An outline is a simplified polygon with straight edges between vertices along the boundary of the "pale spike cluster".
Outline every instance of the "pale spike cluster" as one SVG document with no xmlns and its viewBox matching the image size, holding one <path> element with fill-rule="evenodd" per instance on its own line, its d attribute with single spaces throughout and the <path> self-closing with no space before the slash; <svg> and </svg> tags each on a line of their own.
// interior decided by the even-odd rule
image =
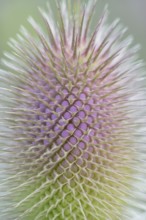
<svg viewBox="0 0 146 220">
<path fill-rule="evenodd" d="M 98 4 L 92 0 L 85 4 L 81 1 L 62 0 L 55 1 L 56 11 L 48 3 L 46 11 L 39 9 L 45 29 L 31 18 L 27 19 L 32 27 L 34 33 L 30 34 L 23 26 L 16 40 L 12 39 L 8 42 L 13 52 L 6 53 L 3 60 L 4 68 L 0 72 L 0 169 L 0 219 L 13 220 L 132 220 L 144 220 L 146 216 L 146 192 L 145 188 L 146 180 L 146 149 L 145 145 L 146 103 L 144 64 L 137 58 L 138 46 L 132 46 L 132 37 L 124 38 L 126 30 L 116 19 L 110 26 L 107 22 L 108 11 L 106 6 L 99 20 L 95 12 Z"/>
</svg>

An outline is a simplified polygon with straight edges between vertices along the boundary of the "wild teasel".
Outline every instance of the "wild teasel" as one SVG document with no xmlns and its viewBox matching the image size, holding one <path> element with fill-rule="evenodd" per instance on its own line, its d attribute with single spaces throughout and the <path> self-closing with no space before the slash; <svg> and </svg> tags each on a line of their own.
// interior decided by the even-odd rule
<svg viewBox="0 0 146 220">
<path fill-rule="evenodd" d="M 1 212 L 0 216 L 4 219 L 17 220 L 49 220 L 86 220 L 102 220 L 131 219 L 130 211 L 125 211 L 126 207 L 136 207 L 144 211 L 143 201 L 135 196 L 139 195 L 144 184 L 145 165 L 146 153 L 144 143 L 144 126 L 146 113 L 144 108 L 145 104 L 145 91 L 143 83 L 144 79 L 142 64 L 136 57 L 138 47 L 131 47 L 131 38 L 122 39 L 126 29 L 121 26 L 118 20 L 114 21 L 110 26 L 106 24 L 107 14 L 106 8 L 93 32 L 89 31 L 96 4 L 96 1 L 92 1 L 86 5 L 82 6 L 81 2 L 62 1 L 61 4 L 56 2 L 58 19 L 53 17 L 51 8 L 48 4 L 48 11 L 39 10 L 46 26 L 45 32 L 32 18 L 28 19 L 36 33 L 36 37 L 32 37 L 25 28 L 21 28 L 21 33 L 16 41 L 12 39 L 9 43 L 12 49 L 12 54 L 5 53 L 6 59 L 2 60 L 8 69 L 0 71 L 1 85 L 1 133 L 1 153 L 0 157 L 1 167 L 1 201 L 0 206 Z"/>
</svg>

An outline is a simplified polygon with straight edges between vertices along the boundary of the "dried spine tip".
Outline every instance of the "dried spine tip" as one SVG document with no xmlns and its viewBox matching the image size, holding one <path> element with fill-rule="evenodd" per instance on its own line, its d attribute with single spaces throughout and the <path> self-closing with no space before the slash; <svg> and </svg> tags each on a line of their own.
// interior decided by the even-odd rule
<svg viewBox="0 0 146 220">
<path fill-rule="evenodd" d="M 136 188 L 136 183 L 144 184 L 143 178 L 145 166 L 146 153 L 144 147 L 144 125 L 146 113 L 143 107 L 145 102 L 143 82 L 142 65 L 136 58 L 137 48 L 130 48 L 131 41 L 122 39 L 125 31 L 117 19 L 111 26 L 105 25 L 107 14 L 107 8 L 98 22 L 93 33 L 89 33 L 93 11 L 96 6 L 95 1 L 83 7 L 78 7 L 73 3 L 64 1 L 60 4 L 58 0 L 56 4 L 58 20 L 53 18 L 49 13 L 40 9 L 41 16 L 46 26 L 46 32 L 30 17 L 29 21 L 37 35 L 35 40 L 25 28 L 21 28 L 21 35 L 18 35 L 18 41 L 11 40 L 10 45 L 13 50 L 12 54 L 6 53 L 4 62 L 9 70 L 0 70 L 0 77 L 2 81 L 0 100 L 1 104 L 1 149 L 0 162 L 3 169 L 0 174 L 2 179 L 0 183 L 2 203 L 0 203 L 1 217 L 13 220 L 39 219 L 64 220 L 78 219 L 83 220 L 107 220 L 131 219 L 130 213 L 123 208 L 129 205 L 129 201 L 134 201 L 134 193 L 142 190 Z M 136 206 L 142 202 L 139 200 L 135 201 Z M 140 209 L 144 207 L 139 205 Z"/>
</svg>

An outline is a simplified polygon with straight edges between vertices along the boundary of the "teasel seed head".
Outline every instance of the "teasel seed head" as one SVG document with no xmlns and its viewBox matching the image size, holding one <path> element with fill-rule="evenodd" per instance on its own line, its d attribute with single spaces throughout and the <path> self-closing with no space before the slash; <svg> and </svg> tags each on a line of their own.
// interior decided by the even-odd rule
<svg viewBox="0 0 146 220">
<path fill-rule="evenodd" d="M 81 2 L 61 1 L 56 1 L 57 17 L 53 16 L 51 7 L 46 11 L 40 9 L 42 19 L 46 27 L 44 31 L 31 17 L 29 21 L 36 35 L 34 38 L 23 26 L 17 40 L 12 39 L 9 43 L 12 49 L 12 54 L 5 53 L 6 57 L 3 61 L 7 68 L 0 71 L 1 87 L 0 91 L 1 113 L 1 126 L 0 130 L 1 142 L 0 158 L 1 176 L 0 186 L 1 190 L 0 215 L 2 219 L 19 220 L 78 220 L 112 220 L 131 219 L 131 214 L 135 207 L 143 211 L 144 207 L 141 197 L 137 197 L 144 187 L 145 163 L 146 156 L 144 132 L 146 112 L 144 108 L 146 103 L 144 84 L 143 64 L 137 57 L 138 47 L 131 46 L 131 38 L 122 38 L 126 30 L 116 19 L 111 25 L 107 25 L 107 7 L 104 11 L 93 31 L 91 31 L 92 18 L 96 19 L 94 12 L 96 5 L 96 1 L 92 1 L 83 6 Z"/>
</svg>

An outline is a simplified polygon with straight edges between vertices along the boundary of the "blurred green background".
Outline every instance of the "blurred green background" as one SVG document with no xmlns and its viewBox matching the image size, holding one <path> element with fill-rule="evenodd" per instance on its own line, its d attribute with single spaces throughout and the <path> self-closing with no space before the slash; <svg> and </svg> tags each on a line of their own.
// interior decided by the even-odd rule
<svg viewBox="0 0 146 220">
<path fill-rule="evenodd" d="M 30 15 L 39 21 L 39 13 L 37 7 L 40 6 L 44 8 L 47 1 L 51 2 L 53 4 L 55 0 L 0 0 L 0 59 L 3 55 L 3 51 L 9 50 L 7 43 L 10 37 L 14 38 L 19 31 L 20 26 L 22 25 L 28 28 L 30 27 L 27 21 L 28 16 Z M 140 57 L 146 61 L 146 15 L 145 11 L 146 5 L 146 0 L 99 0 L 97 11 L 96 13 L 100 15 L 105 4 L 108 3 L 110 12 L 110 21 L 118 17 L 120 17 L 123 24 L 129 28 L 128 32 L 134 37 L 136 43 L 141 43 L 142 48 L 140 52 Z"/>
</svg>

